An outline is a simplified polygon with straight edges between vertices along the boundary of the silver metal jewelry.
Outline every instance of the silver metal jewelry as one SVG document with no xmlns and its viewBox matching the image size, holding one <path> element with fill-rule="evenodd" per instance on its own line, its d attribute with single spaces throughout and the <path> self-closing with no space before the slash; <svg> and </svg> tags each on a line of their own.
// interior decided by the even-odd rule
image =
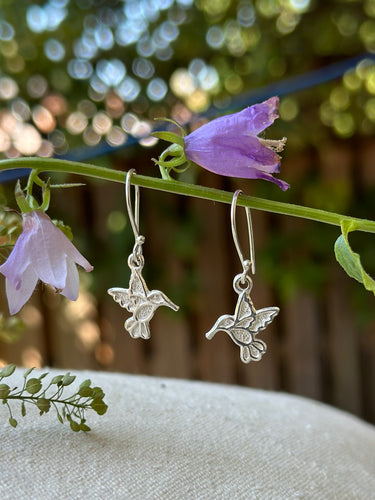
<svg viewBox="0 0 375 500">
<path fill-rule="evenodd" d="M 137 338 L 150 339 L 150 329 L 149 324 L 157 308 L 161 306 L 165 306 L 169 307 L 175 311 L 179 309 L 163 292 L 156 290 L 149 291 L 146 283 L 142 275 L 142 270 L 144 266 L 144 260 L 142 248 L 145 241 L 145 237 L 139 234 L 139 207 L 140 203 L 139 186 L 135 186 L 135 210 L 133 214 L 131 199 L 131 176 L 136 173 L 134 168 L 127 172 L 125 187 L 126 204 L 129 218 L 135 239 L 135 243 L 132 252 L 129 256 L 128 261 L 128 265 L 131 271 L 129 284 L 129 288 L 125 289 L 116 287 L 108 290 L 109 295 L 122 307 L 133 315 L 125 321 L 124 328 L 128 331 L 132 338 Z"/>
<path fill-rule="evenodd" d="M 250 259 L 245 259 L 241 250 L 238 237 L 236 225 L 236 209 L 237 199 L 242 190 L 237 190 L 233 196 L 231 207 L 231 226 L 234 243 L 242 265 L 243 273 L 236 275 L 233 281 L 233 287 L 238 296 L 237 304 L 236 305 L 234 315 L 221 315 L 212 328 L 205 334 L 208 339 L 212 339 L 217 332 L 222 331 L 228 334 L 233 341 L 240 347 L 240 357 L 243 363 L 248 363 L 251 361 L 259 361 L 266 352 L 266 344 L 261 340 L 256 339 L 257 334 L 267 326 L 279 312 L 279 307 L 269 307 L 258 310 L 256 310 L 250 297 L 250 293 L 253 283 L 249 275 L 250 270 L 255 275 L 255 258 L 252 226 L 250 209 L 245 207 L 248 229 L 250 252 Z"/>
</svg>

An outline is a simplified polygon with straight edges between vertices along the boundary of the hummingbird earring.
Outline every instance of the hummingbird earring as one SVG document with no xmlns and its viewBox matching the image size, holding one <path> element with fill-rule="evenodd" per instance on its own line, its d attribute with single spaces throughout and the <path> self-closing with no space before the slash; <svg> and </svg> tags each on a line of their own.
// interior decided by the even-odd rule
<svg viewBox="0 0 375 500">
<path fill-rule="evenodd" d="M 279 312 L 279 307 L 269 307 L 258 310 L 256 310 L 250 297 L 250 292 L 252 288 L 252 280 L 248 272 L 255 274 L 255 260 L 253 234 L 250 209 L 245 207 L 249 237 L 250 253 L 250 259 L 245 259 L 241 250 L 238 237 L 236 225 L 236 209 L 237 199 L 242 190 L 237 190 L 234 194 L 231 206 L 231 226 L 234 243 L 242 265 L 243 273 L 236 275 L 233 281 L 233 287 L 238 296 L 234 314 L 232 315 L 227 314 L 219 317 L 214 326 L 206 334 L 207 339 L 212 339 L 217 332 L 222 331 L 228 334 L 233 341 L 240 347 L 240 357 L 243 363 L 248 363 L 251 361 L 259 361 L 266 351 L 266 345 L 263 341 L 256 338 L 257 334 L 267 326 Z"/>
<path fill-rule="evenodd" d="M 122 307 L 133 315 L 125 321 L 124 326 L 132 338 L 137 338 L 150 339 L 150 330 L 149 323 L 158 307 L 163 306 L 169 307 L 175 311 L 179 309 L 165 294 L 155 289 L 150 292 L 142 275 L 142 270 L 144 266 L 144 260 L 142 248 L 145 241 L 145 237 L 139 234 L 139 206 L 140 202 L 139 187 L 135 185 L 135 210 L 133 214 L 131 198 L 131 177 L 135 173 L 135 169 L 130 169 L 126 176 L 125 188 L 126 202 L 129 219 L 134 234 L 135 242 L 132 252 L 128 258 L 128 263 L 131 273 L 128 289 L 118 288 L 111 288 L 107 291 L 113 298 Z"/>
</svg>

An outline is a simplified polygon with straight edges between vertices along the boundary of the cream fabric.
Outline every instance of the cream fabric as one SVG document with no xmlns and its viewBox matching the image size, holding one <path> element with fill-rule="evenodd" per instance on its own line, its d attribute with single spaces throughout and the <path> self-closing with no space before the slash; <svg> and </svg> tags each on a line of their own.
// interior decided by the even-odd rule
<svg viewBox="0 0 375 500">
<path fill-rule="evenodd" d="M 93 413 L 88 413 L 88 424 L 94 429 L 89 433 L 72 433 L 67 424 L 61 425 L 52 412 L 39 418 L 29 412 L 25 418 L 19 417 L 19 404 L 15 416 L 20 424 L 15 430 L 6 423 L 6 408 L 0 404 L 0 500 L 27 499 L 86 499 L 90 500 L 133 499 L 320 499 L 356 499 L 365 500 L 375 498 L 375 428 L 350 415 L 318 403 L 290 395 L 222 385 L 138 376 L 92 372 L 73 372 L 81 383 L 86 377 L 103 388 L 109 408 L 107 414 L 100 417 Z M 54 375 L 63 371 L 50 370 Z"/>
</svg>

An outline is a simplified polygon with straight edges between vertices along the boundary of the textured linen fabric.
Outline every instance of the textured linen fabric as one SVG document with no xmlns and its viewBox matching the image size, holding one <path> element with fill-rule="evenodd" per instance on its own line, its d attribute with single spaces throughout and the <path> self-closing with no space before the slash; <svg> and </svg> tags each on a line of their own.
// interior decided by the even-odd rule
<svg viewBox="0 0 375 500">
<path fill-rule="evenodd" d="M 93 430 L 88 433 L 73 433 L 67 424 L 61 425 L 52 411 L 41 417 L 30 410 L 24 419 L 19 414 L 19 403 L 14 413 L 19 425 L 14 429 L 8 425 L 6 407 L 0 404 L 0 499 L 60 499 L 143 499 L 357 499 L 375 498 L 375 428 L 350 415 L 322 404 L 291 395 L 224 385 L 118 374 L 74 371 L 80 384 L 86 377 L 104 389 L 109 410 L 103 417 L 89 411 L 87 422 Z M 17 385 L 22 383 L 22 371 L 17 371 Z M 64 370 L 49 370 L 52 375 L 64 373 Z"/>
</svg>

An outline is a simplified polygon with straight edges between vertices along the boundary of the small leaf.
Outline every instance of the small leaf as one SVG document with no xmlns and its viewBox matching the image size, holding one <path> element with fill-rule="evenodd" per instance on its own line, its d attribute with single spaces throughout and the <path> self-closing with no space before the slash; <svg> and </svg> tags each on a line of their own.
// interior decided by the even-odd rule
<svg viewBox="0 0 375 500">
<path fill-rule="evenodd" d="M 80 428 L 80 424 L 75 421 L 71 420 L 70 421 L 70 425 L 71 429 L 75 432 L 79 432 L 81 430 Z"/>
<path fill-rule="evenodd" d="M 100 387 L 95 387 L 91 389 L 93 390 L 92 395 L 93 399 L 103 399 L 105 395 L 103 391 Z"/>
<path fill-rule="evenodd" d="M 0 377 L 7 377 L 13 374 L 16 368 L 16 365 L 12 364 L 9 364 L 7 365 L 1 369 L 0 373 Z"/>
<path fill-rule="evenodd" d="M 86 398 L 87 397 L 91 397 L 93 393 L 93 389 L 90 387 L 80 387 L 78 392 L 79 396 Z"/>
<path fill-rule="evenodd" d="M 23 376 L 26 379 L 29 375 L 35 368 L 36 367 L 32 367 L 27 370 L 26 371 Z"/>
<path fill-rule="evenodd" d="M 84 423 L 82 421 L 79 425 L 81 431 L 86 432 L 91 431 L 91 428 Z"/>
<path fill-rule="evenodd" d="M 105 414 L 108 408 L 108 406 L 106 405 L 102 399 L 98 398 L 93 400 L 90 406 L 98 415 L 101 415 Z"/>
<path fill-rule="evenodd" d="M 16 426 L 17 428 L 18 423 L 14 418 L 10 417 L 9 420 L 10 425 L 15 428 Z"/>
<path fill-rule="evenodd" d="M 51 404 L 49 400 L 45 398 L 39 398 L 36 402 L 36 404 L 41 413 L 46 413 L 49 411 Z"/>
<path fill-rule="evenodd" d="M 29 394 L 35 394 L 39 392 L 42 386 L 42 384 L 40 380 L 36 378 L 31 378 L 33 379 L 29 379 L 26 384 L 25 389 Z"/>
<path fill-rule="evenodd" d="M 73 383 L 76 378 L 76 376 L 71 376 L 70 373 L 68 373 L 63 376 L 62 383 L 63 386 L 67 386 Z"/>
<path fill-rule="evenodd" d="M 20 180 L 17 180 L 17 182 L 15 188 L 15 195 L 16 201 L 22 213 L 26 213 L 32 211 L 32 209 L 29 204 L 28 204 L 22 188 L 21 187 Z"/>
<path fill-rule="evenodd" d="M 62 416 L 58 413 L 57 412 L 57 417 L 60 423 L 63 424 L 64 422 Z"/>
<path fill-rule="evenodd" d="M 48 374 L 48 372 L 44 373 L 43 374 L 39 376 L 39 380 L 41 380 L 47 376 Z"/>
<path fill-rule="evenodd" d="M 63 377 L 63 375 L 58 375 L 54 377 L 53 377 L 51 381 L 51 384 L 57 384 L 57 385 L 62 381 Z"/>
<path fill-rule="evenodd" d="M 184 140 L 183 137 L 171 132 L 161 131 L 156 131 L 151 134 L 151 135 L 157 138 L 173 144 L 177 144 L 179 146 L 183 148 L 184 144 Z"/>
<path fill-rule="evenodd" d="M 89 379 L 84 380 L 82 383 L 81 383 L 79 387 L 80 389 L 84 387 L 89 387 L 91 384 L 91 380 Z"/>
<path fill-rule="evenodd" d="M 364 285 L 365 288 L 375 294 L 375 281 L 371 276 L 367 274 L 362 265 L 360 256 L 351 249 L 348 239 L 348 233 L 357 229 L 355 221 L 343 220 L 341 224 L 342 233 L 336 241 L 334 247 L 335 255 L 337 260 L 349 276 L 355 279 Z"/>
<path fill-rule="evenodd" d="M 6 399 L 10 392 L 10 387 L 6 384 L 0 384 L 0 399 Z"/>
<path fill-rule="evenodd" d="M 22 417 L 25 417 L 26 415 L 26 409 L 24 401 L 23 401 L 21 405 L 21 413 Z"/>
</svg>

